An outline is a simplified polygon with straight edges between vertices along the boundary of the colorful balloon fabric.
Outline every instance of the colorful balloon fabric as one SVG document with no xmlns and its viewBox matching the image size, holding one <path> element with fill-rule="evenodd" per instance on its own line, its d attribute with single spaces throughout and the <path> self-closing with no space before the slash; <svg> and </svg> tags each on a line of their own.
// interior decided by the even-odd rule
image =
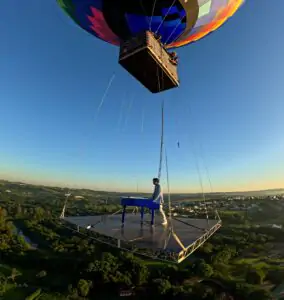
<svg viewBox="0 0 284 300">
<path fill-rule="evenodd" d="M 231 17 L 236 13 L 245 0 L 57 0 L 62 9 L 82 28 L 96 37 L 114 45 L 120 45 L 121 40 L 125 40 L 143 31 L 150 30 L 161 36 L 161 40 L 169 48 L 180 47 L 199 40 L 220 27 Z"/>
</svg>

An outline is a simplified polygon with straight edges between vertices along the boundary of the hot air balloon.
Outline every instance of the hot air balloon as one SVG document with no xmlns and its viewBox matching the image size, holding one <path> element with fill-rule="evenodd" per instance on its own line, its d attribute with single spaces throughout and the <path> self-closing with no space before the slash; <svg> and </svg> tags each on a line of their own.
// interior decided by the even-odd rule
<svg viewBox="0 0 284 300">
<path fill-rule="evenodd" d="M 96 37 L 116 46 L 120 46 L 119 63 L 138 80 L 153 93 L 159 92 L 179 86 L 179 82 L 177 70 L 177 56 L 167 50 L 184 46 L 201 39 L 224 24 L 243 4 L 244 0 L 83 0 L 57 0 L 62 9 L 82 28 Z"/>
</svg>

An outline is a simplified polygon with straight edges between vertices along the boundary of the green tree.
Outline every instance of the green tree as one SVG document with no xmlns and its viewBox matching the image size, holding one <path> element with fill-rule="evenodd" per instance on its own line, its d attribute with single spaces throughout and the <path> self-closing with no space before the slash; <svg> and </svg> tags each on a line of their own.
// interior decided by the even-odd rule
<svg viewBox="0 0 284 300">
<path fill-rule="evenodd" d="M 257 290 L 253 291 L 250 295 L 250 300 L 268 300 L 273 299 L 271 294 L 266 290 L 262 289 Z"/>
<path fill-rule="evenodd" d="M 213 296 L 213 300 L 234 300 L 234 299 L 233 297 L 229 295 L 224 292 L 220 292 L 222 293 L 219 293 Z"/>
<path fill-rule="evenodd" d="M 252 286 L 248 284 L 242 284 L 236 283 L 234 289 L 234 294 L 239 300 L 239 298 L 244 300 L 248 299 L 249 300 L 250 298 L 251 293 L 254 292 L 255 289 L 254 286 Z"/>
<path fill-rule="evenodd" d="M 252 269 L 247 271 L 246 278 L 247 282 L 251 284 L 262 284 L 264 279 L 265 279 L 266 274 L 265 274 L 264 270 L 260 269 L 252 270 Z"/>
<path fill-rule="evenodd" d="M 230 279 L 231 275 L 230 270 L 231 272 L 231 269 L 229 265 L 228 264 L 220 263 L 218 264 L 214 264 L 214 275 L 216 275 L 221 278 L 226 279 Z"/>
<path fill-rule="evenodd" d="M 197 266 L 197 270 L 196 271 L 197 275 L 203 278 L 208 278 L 212 276 L 214 272 L 212 268 L 209 264 L 205 263 L 206 262 L 202 260 L 202 261 L 199 262 Z"/>
<path fill-rule="evenodd" d="M 283 271 L 275 270 L 271 270 L 267 275 L 267 279 L 272 283 L 277 285 L 282 283 L 284 280 L 284 273 Z"/>
<path fill-rule="evenodd" d="M 8 278 L 2 273 L 0 273 L 0 296 L 4 294 L 6 292 L 6 288 L 8 280 Z"/>
<path fill-rule="evenodd" d="M 185 291 L 183 286 L 172 286 L 172 293 L 173 297 L 180 297 L 185 294 Z"/>
<path fill-rule="evenodd" d="M 48 273 L 44 270 L 40 271 L 36 276 L 38 278 L 42 278 L 46 276 L 47 274 Z"/>
<path fill-rule="evenodd" d="M 194 296 L 193 299 L 210 299 L 210 296 L 212 300 L 213 292 L 213 291 L 211 287 L 206 285 L 200 284 L 195 284 L 192 291 Z"/>
<path fill-rule="evenodd" d="M 41 289 L 37 289 L 37 290 L 30 295 L 31 296 L 26 297 L 26 300 L 33 300 L 37 299 L 40 295 L 41 293 Z"/>
<path fill-rule="evenodd" d="M 16 212 L 16 216 L 19 217 L 22 215 L 22 208 L 20 204 L 18 204 L 17 207 Z"/>
<path fill-rule="evenodd" d="M 213 245 L 211 243 L 207 242 L 202 246 L 202 248 L 200 250 L 205 253 L 208 254 L 212 253 L 213 249 Z"/>
<path fill-rule="evenodd" d="M 157 292 L 159 295 L 163 295 L 167 294 L 170 290 L 171 289 L 171 285 L 169 281 L 167 279 L 157 278 L 158 279 L 154 279 L 153 282 Z"/>
<path fill-rule="evenodd" d="M 123 273 L 127 273 L 127 271 L 130 275 L 131 280 L 134 285 L 141 285 L 147 282 L 149 274 L 149 272 L 147 266 L 139 259 L 133 255 L 131 254 L 126 254 L 122 259 L 122 266 L 118 269 Z"/>
<path fill-rule="evenodd" d="M 81 296 L 85 297 L 89 294 L 91 283 L 92 282 L 82 279 L 80 279 L 78 283 L 77 287 Z"/>
<path fill-rule="evenodd" d="M 44 209 L 40 207 L 36 207 L 34 210 L 34 218 L 38 221 L 42 220 L 44 217 L 45 213 Z"/>
<path fill-rule="evenodd" d="M 17 235 L 17 241 L 18 243 L 17 252 L 22 252 L 27 250 L 30 249 L 30 245 L 29 244 L 25 239 L 23 235 Z"/>
<path fill-rule="evenodd" d="M 20 271 L 19 272 L 16 268 L 12 268 L 11 271 L 11 273 L 9 277 L 8 278 L 12 280 L 14 282 L 16 278 L 17 277 L 21 275 L 22 275 Z"/>
<path fill-rule="evenodd" d="M 69 296 L 68 299 L 78 298 L 78 290 L 77 288 L 73 288 L 72 284 L 69 284 L 68 287 L 68 292 Z"/>
<path fill-rule="evenodd" d="M 13 231 L 13 227 L 12 223 L 8 221 L 7 216 L 7 211 L 5 210 L 6 209 L 0 208 L 0 254 L 1 256 L 1 252 L 8 251 L 6 250 L 10 249 L 13 243 L 14 238 Z"/>
<path fill-rule="evenodd" d="M 232 250 L 230 248 L 226 248 L 222 250 L 212 257 L 212 260 L 214 264 L 217 264 L 221 262 L 221 263 L 225 263 L 226 264 L 231 259 L 232 255 Z"/>
</svg>

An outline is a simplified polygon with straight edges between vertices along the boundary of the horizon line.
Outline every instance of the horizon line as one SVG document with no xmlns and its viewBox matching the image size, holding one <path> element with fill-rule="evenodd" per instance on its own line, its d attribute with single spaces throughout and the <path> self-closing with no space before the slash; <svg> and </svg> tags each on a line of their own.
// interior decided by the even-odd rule
<svg viewBox="0 0 284 300">
<path fill-rule="evenodd" d="M 128 191 L 123 192 L 125 191 L 118 192 L 120 191 L 103 190 L 88 188 L 79 188 L 64 186 L 64 187 L 51 184 L 38 184 L 40 183 L 35 184 L 28 180 L 26 181 L 11 181 L 6 179 L 0 178 L 0 181 L 5 181 L 11 183 L 25 184 L 29 185 L 40 186 L 44 186 L 56 188 L 67 189 L 88 190 L 98 192 L 118 193 L 122 193 L 143 194 L 151 194 L 151 192 L 146 192 Z M 276 188 L 265 189 L 255 190 L 235 190 L 223 192 L 217 192 L 219 191 L 213 192 L 214 191 L 208 192 L 190 192 L 186 193 L 182 192 L 173 192 L 170 194 L 183 194 L 187 195 L 192 194 L 216 194 L 237 193 L 245 193 L 262 192 L 279 190 L 283 190 L 284 192 L 284 187 L 280 187 Z"/>
</svg>

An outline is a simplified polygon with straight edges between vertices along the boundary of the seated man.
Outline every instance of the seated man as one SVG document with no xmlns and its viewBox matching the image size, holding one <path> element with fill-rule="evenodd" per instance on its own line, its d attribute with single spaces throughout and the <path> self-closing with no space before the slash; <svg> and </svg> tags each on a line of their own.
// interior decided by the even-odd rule
<svg viewBox="0 0 284 300">
<path fill-rule="evenodd" d="M 162 225 L 167 225 L 167 219 L 163 209 L 163 205 L 164 201 L 163 200 L 163 196 L 160 184 L 159 185 L 159 180 L 158 178 L 154 178 L 153 181 L 154 187 L 155 185 L 154 191 L 152 197 L 153 201 L 160 204 L 159 205 L 159 210 L 162 216 L 163 220 Z"/>
</svg>

